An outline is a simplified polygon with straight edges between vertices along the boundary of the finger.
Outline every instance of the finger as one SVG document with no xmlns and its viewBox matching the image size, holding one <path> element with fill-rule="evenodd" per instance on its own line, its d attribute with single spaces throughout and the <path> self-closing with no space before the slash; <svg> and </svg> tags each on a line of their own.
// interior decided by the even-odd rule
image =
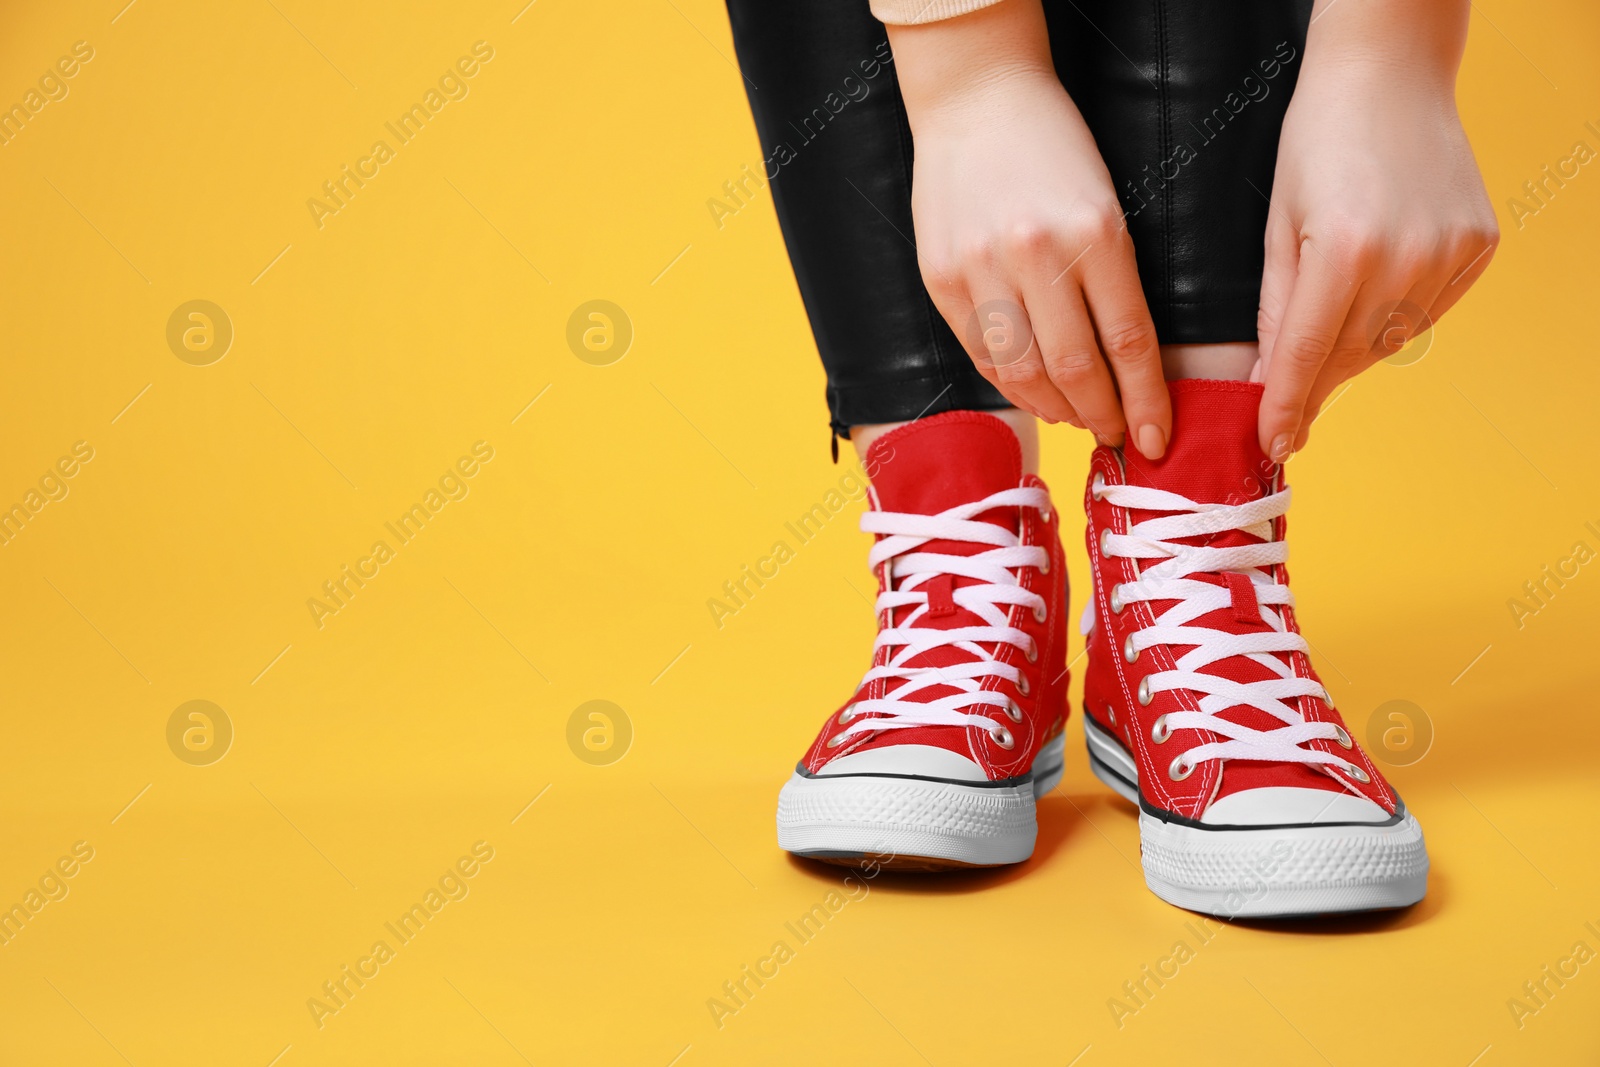
<svg viewBox="0 0 1600 1067">
<path fill-rule="evenodd" d="M 1025 358 L 1000 365 L 996 369 L 1000 389 L 1004 395 L 1018 397 L 1033 407 L 1039 417 L 1049 422 L 1072 421 L 1078 415 L 1049 378 L 1036 344 Z"/>
<path fill-rule="evenodd" d="M 1311 427 L 1340 385 L 1401 350 L 1406 344 L 1433 327 L 1431 319 L 1423 310 L 1431 304 L 1448 280 L 1448 272 L 1432 269 L 1405 288 L 1403 296 L 1396 298 L 1391 295 L 1401 290 L 1402 282 L 1366 283 L 1362 288 L 1347 320 L 1347 329 L 1362 321 L 1367 324 L 1367 349 L 1362 353 L 1353 350 L 1361 341 L 1360 337 L 1341 338 L 1319 375 L 1307 401 L 1307 417 L 1293 445 L 1296 452 L 1306 447 Z"/>
<path fill-rule="evenodd" d="M 976 276 L 938 269 L 919 257 L 925 286 L 935 306 L 967 352 L 979 374 L 1016 407 L 1048 423 L 1067 421 L 1076 423 L 1077 414 L 1044 376 L 1030 321 L 1018 298 L 1001 295 L 1015 292 L 1015 287 L 1004 281 L 998 272 L 978 272 Z"/>
<path fill-rule="evenodd" d="M 1103 359 L 1086 306 L 1070 278 L 1065 284 L 1038 286 L 1024 293 L 1046 374 L 1070 406 L 1101 443 L 1116 447 L 1126 439 L 1123 409 L 1107 365 Z"/>
<path fill-rule="evenodd" d="M 1339 386 L 1378 362 L 1398 353 L 1406 345 L 1432 327 L 1433 321 L 1424 309 L 1431 308 L 1458 269 L 1458 256 L 1446 255 L 1442 248 L 1434 248 L 1393 260 L 1385 276 L 1362 284 L 1340 336 L 1309 395 L 1306 410 L 1308 415 L 1293 446 L 1297 452 L 1305 446 L 1312 423 Z M 1357 331 L 1365 323 L 1365 337 Z"/>
<path fill-rule="evenodd" d="M 1013 407 L 1030 415 L 1042 421 L 1049 422 L 1035 410 L 1029 404 L 1008 398 Z"/>
<path fill-rule="evenodd" d="M 941 271 L 931 278 L 925 269 L 924 279 L 927 290 L 934 304 L 968 354 L 979 374 L 1016 407 L 1046 421 L 1058 416 L 1046 415 L 1030 397 L 1016 391 L 1000 378 L 994 355 L 988 350 L 982 317 L 998 318 L 1002 321 L 989 323 L 991 328 L 1016 330 L 1020 327 L 1031 334 L 1016 302 L 994 302 L 980 312 L 964 277 Z M 1006 303 L 1018 309 L 1018 313 L 1008 318 L 1002 313 Z M 999 290 L 999 284 L 983 281 L 990 290 Z M 1002 359 L 1015 357 L 1002 354 Z"/>
<path fill-rule="evenodd" d="M 1069 400 L 1063 399 L 1063 406 L 1060 410 L 1060 417 L 1050 417 L 1034 412 L 1030 412 L 1042 421 L 1052 425 L 1062 422 L 1069 424 L 1079 429 L 1086 429 L 1083 419 L 1074 408 Z"/>
<path fill-rule="evenodd" d="M 1014 290 L 994 282 L 984 282 L 974 293 L 976 300 L 973 319 L 968 328 L 968 347 L 978 351 L 974 358 L 982 372 L 986 367 L 992 370 L 995 383 L 1004 396 L 1026 403 L 1040 417 L 1050 421 L 1064 421 L 1073 410 L 1051 380 L 1044 367 L 1031 317 Z"/>
<path fill-rule="evenodd" d="M 1453 260 L 1442 266 L 1435 267 L 1413 282 L 1402 298 L 1383 313 L 1381 323 L 1375 323 L 1376 328 L 1371 350 L 1372 363 L 1397 354 L 1408 344 L 1432 328 L 1435 322 L 1427 310 L 1438 301 L 1456 267 Z"/>
<path fill-rule="evenodd" d="M 1269 212 L 1264 242 L 1264 263 L 1262 287 L 1258 312 L 1258 339 L 1260 359 L 1252 380 L 1263 380 L 1276 339 L 1281 329 L 1283 318 L 1298 272 L 1298 235 L 1279 210 Z"/>
<path fill-rule="evenodd" d="M 1082 421 L 1071 408 L 1069 403 L 1065 412 L 1061 418 L 1050 417 L 1033 410 L 1031 405 L 1013 402 L 1013 406 L 1033 416 L 1046 424 L 1053 425 L 1065 422 L 1080 429 L 1084 428 Z"/>
<path fill-rule="evenodd" d="M 1041 421 L 1050 425 L 1055 425 L 1063 422 L 1080 429 L 1086 428 L 1081 418 L 1071 407 L 1070 402 L 1067 402 L 1065 413 L 1060 419 L 1035 414 Z"/>
<path fill-rule="evenodd" d="M 1295 280 L 1266 370 L 1259 429 L 1261 448 L 1276 462 L 1287 460 L 1303 422 L 1307 399 L 1325 361 L 1339 338 L 1359 286 L 1348 267 L 1338 268 L 1308 240 L 1302 242 Z"/>
<path fill-rule="evenodd" d="M 971 326 L 975 321 L 975 306 L 969 288 L 964 279 L 941 273 L 930 276 L 930 267 L 924 265 L 923 276 L 925 288 L 936 308 L 981 374 L 993 384 L 997 385 L 991 363 L 982 347 L 974 347 Z"/>
<path fill-rule="evenodd" d="M 1376 278 L 1362 284 L 1341 329 L 1308 394 L 1302 421 L 1293 444 L 1295 452 L 1305 447 L 1314 421 L 1320 416 L 1323 406 L 1339 386 L 1400 347 L 1412 336 L 1422 317 L 1408 302 L 1410 295 L 1429 283 L 1412 281 L 1405 276 L 1392 275 L 1387 278 Z"/>
<path fill-rule="evenodd" d="M 1105 242 L 1081 264 L 1083 292 L 1103 354 L 1120 389 L 1122 409 L 1131 440 L 1142 454 L 1151 460 L 1161 458 L 1171 437 L 1170 396 L 1163 373 L 1157 336 L 1138 275 L 1131 240 L 1123 228 L 1114 241 Z"/>
<path fill-rule="evenodd" d="M 1497 233 L 1485 237 L 1471 248 L 1472 258 L 1457 267 L 1451 278 L 1435 297 L 1432 303 L 1423 305 L 1431 322 L 1437 322 L 1467 292 L 1488 267 L 1494 256 L 1499 240 Z"/>
</svg>

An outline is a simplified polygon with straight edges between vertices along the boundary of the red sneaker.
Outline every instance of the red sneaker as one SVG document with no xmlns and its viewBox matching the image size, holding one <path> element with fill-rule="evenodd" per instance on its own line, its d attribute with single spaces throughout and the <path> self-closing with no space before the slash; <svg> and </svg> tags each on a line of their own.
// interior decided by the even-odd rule
<svg viewBox="0 0 1600 1067">
<path fill-rule="evenodd" d="M 865 858 L 906 870 L 1017 863 L 1031 856 L 1036 836 L 1035 797 L 1055 786 L 1062 774 L 1066 698 L 1066 579 L 1056 513 L 1041 479 L 1023 473 L 1020 445 L 1009 426 L 990 414 L 958 410 L 914 422 L 883 436 L 869 449 L 866 466 L 873 479 L 872 510 L 862 517 L 862 528 L 878 537 L 868 559 L 879 580 L 878 631 L 872 664 L 856 693 L 826 724 L 780 794 L 777 818 L 780 847 L 799 855 L 844 863 Z"/>
<path fill-rule="evenodd" d="M 1401 907 L 1422 899 L 1429 865 L 1420 826 L 1352 738 L 1308 660 L 1287 582 L 1284 515 L 1290 500 L 1281 469 L 1260 451 L 1256 429 L 1262 386 L 1230 381 L 1187 380 L 1170 384 L 1174 418 L 1171 448 L 1159 462 L 1102 446 L 1093 455 L 1086 505 L 1094 599 L 1083 620 L 1088 642 L 1085 727 L 1092 771 L 1140 808 L 1141 854 L 1148 887 L 1161 898 L 1180 907 L 1222 916 L 1292 916 Z"/>
</svg>

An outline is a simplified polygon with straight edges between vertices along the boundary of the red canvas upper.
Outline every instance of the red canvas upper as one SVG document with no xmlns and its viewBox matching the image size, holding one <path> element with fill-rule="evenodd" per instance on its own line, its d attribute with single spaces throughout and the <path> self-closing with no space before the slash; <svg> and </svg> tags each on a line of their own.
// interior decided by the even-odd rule
<svg viewBox="0 0 1600 1067">
<path fill-rule="evenodd" d="M 1031 567 L 1017 568 L 1023 587 L 1044 596 L 1048 606 L 1044 622 L 1036 621 L 1030 608 L 1010 607 L 1011 624 L 1031 634 L 1038 651 L 1037 663 L 1029 663 L 1021 649 L 1000 642 L 981 645 L 999 660 L 1016 664 L 1029 680 L 1028 693 L 992 677 L 983 684 L 985 689 L 999 689 L 1014 699 L 1023 712 L 1023 722 L 1014 722 L 993 708 L 994 720 L 1008 729 L 1017 743 L 1008 751 L 995 746 L 981 728 L 927 725 L 854 734 L 836 749 L 825 744 L 846 728 L 832 715 L 802 762 L 813 773 L 841 756 L 884 746 L 911 744 L 941 747 L 972 759 L 994 780 L 1027 772 L 1041 744 L 1061 731 L 1066 718 L 1066 603 L 1065 570 L 1054 507 L 1046 519 L 1033 507 L 997 507 L 973 517 L 1020 535 L 1022 544 L 1043 546 L 1051 556 L 1048 576 Z M 873 510 L 929 516 L 1021 486 L 1045 487 L 1040 478 L 1023 474 L 1021 450 L 1014 433 L 1002 420 L 982 412 L 956 411 L 921 419 L 882 436 L 869 450 L 865 466 L 872 483 Z M 983 620 L 953 600 L 958 590 L 979 583 L 966 575 L 942 575 L 923 585 L 929 609 L 911 627 L 941 629 L 984 625 Z M 974 660 L 972 654 L 954 645 L 930 649 L 905 661 L 908 666 L 943 667 Z M 961 540 L 929 540 L 915 551 L 956 556 L 974 556 L 993 546 Z M 844 707 L 865 699 L 882 699 L 899 683 L 882 678 L 862 686 Z M 903 623 L 915 609 L 907 607 L 881 613 L 880 628 Z M 938 684 L 908 698 L 926 702 L 958 691 Z M 878 568 L 879 592 L 890 589 L 892 560 Z M 879 649 L 873 665 L 884 666 L 893 650 Z"/>
<path fill-rule="evenodd" d="M 1304 746 L 1335 753 L 1366 771 L 1372 780 L 1364 787 L 1303 763 L 1239 759 L 1203 760 L 1188 778 L 1175 782 L 1167 772 L 1173 757 L 1206 742 L 1224 740 L 1208 730 L 1179 729 L 1158 746 L 1149 737 L 1153 722 L 1164 713 L 1198 708 L 1194 694 L 1185 690 L 1157 692 L 1147 708 L 1133 698 L 1143 677 L 1167 670 L 1192 646 L 1154 646 L 1128 664 L 1121 649 L 1129 633 L 1149 626 L 1173 601 L 1126 604 L 1121 614 L 1111 611 L 1108 592 L 1118 584 L 1136 579 L 1139 561 L 1099 553 L 1100 537 L 1107 528 L 1120 535 L 1132 525 L 1167 513 L 1116 507 L 1094 497 L 1092 480 L 1165 490 L 1201 503 L 1243 504 L 1283 489 L 1283 470 L 1259 449 L 1257 428 L 1262 386 L 1234 381 L 1184 380 L 1169 383 L 1174 419 L 1170 450 L 1158 461 L 1149 461 L 1133 450 L 1097 448 L 1091 463 L 1091 487 L 1084 500 L 1089 518 L 1087 538 L 1095 584 L 1095 625 L 1090 635 L 1085 692 L 1086 712 L 1127 747 L 1138 763 L 1141 793 L 1153 805 L 1196 819 L 1213 800 L 1238 791 L 1265 786 L 1288 786 L 1361 793 L 1393 812 L 1394 794 L 1358 746 L 1348 750 L 1330 740 L 1307 741 Z M 1189 575 L 1230 590 L 1230 604 L 1184 625 L 1241 634 L 1269 630 L 1249 578 L 1236 572 Z M 1240 654 L 1200 669 L 1242 683 L 1276 678 L 1270 669 Z M 1217 713 L 1219 717 L 1260 731 L 1283 726 L 1283 722 L 1257 707 L 1238 706 Z M 1232 530 L 1182 540 L 1178 543 L 1229 547 L 1262 542 L 1247 531 Z M 1293 703 L 1308 720 L 1342 723 L 1337 711 L 1317 697 L 1299 697 Z M 1273 653 L 1300 677 L 1317 678 L 1307 657 L 1301 652 Z M 1286 528 L 1281 518 L 1273 521 L 1270 540 L 1283 540 Z M 1299 632 L 1292 607 L 1280 608 L 1290 631 Z M 1286 567 L 1271 567 L 1276 582 L 1288 584 Z"/>
</svg>

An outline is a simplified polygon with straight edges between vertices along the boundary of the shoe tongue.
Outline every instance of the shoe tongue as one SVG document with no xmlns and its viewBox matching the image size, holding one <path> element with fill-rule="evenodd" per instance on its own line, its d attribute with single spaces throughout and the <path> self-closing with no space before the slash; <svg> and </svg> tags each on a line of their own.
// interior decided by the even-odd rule
<svg viewBox="0 0 1600 1067">
<path fill-rule="evenodd" d="M 1257 383 L 1222 380 L 1186 379 L 1168 383 L 1173 415 L 1171 446 L 1160 460 L 1150 461 L 1129 447 L 1124 453 L 1130 483 L 1175 492 L 1202 503 L 1243 503 L 1272 492 L 1279 468 L 1260 450 L 1257 418 L 1264 387 Z"/>
<path fill-rule="evenodd" d="M 997 417 L 977 411 L 952 411 L 909 423 L 879 438 L 868 450 L 865 466 L 883 511 L 932 515 L 1019 485 L 1023 477 L 1020 443 L 1009 426 Z M 1015 530 L 1015 514 L 1008 520 Z"/>
</svg>

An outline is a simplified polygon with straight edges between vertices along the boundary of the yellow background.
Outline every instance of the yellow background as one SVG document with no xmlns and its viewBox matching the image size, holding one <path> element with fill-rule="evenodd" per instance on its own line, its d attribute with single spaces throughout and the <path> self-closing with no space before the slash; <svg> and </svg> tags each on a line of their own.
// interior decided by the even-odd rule
<svg viewBox="0 0 1600 1067">
<path fill-rule="evenodd" d="M 774 845 L 775 793 L 816 726 L 858 680 L 871 635 L 865 548 L 852 505 L 719 630 L 705 604 L 847 472 L 829 465 L 821 375 L 766 192 L 717 228 L 705 202 L 762 157 L 715 0 L 345 3 L 8 3 L 0 20 L 0 102 L 18 101 L 80 39 L 95 55 L 0 153 L 5 385 L 0 395 L 0 505 L 10 507 L 81 439 L 95 455 L 0 553 L 4 695 L 0 906 L 18 901 L 80 840 L 95 854 L 0 952 L 0 1063 L 511 1064 L 989 1063 L 1590 1064 L 1600 1061 L 1600 962 L 1590 962 L 1519 1028 L 1506 1003 L 1600 928 L 1595 641 L 1600 565 L 1587 565 L 1519 629 L 1506 602 L 1600 526 L 1593 332 L 1600 178 L 1590 165 L 1518 229 L 1506 203 L 1600 121 L 1599 14 L 1587 3 L 1477 3 L 1460 99 L 1505 235 L 1495 265 L 1412 366 L 1377 366 L 1334 403 L 1294 470 L 1295 585 L 1324 676 L 1359 734 L 1380 704 L 1411 700 L 1435 735 L 1426 757 L 1391 774 L 1425 824 L 1435 868 L 1426 902 L 1391 918 L 1219 929 L 1205 945 L 1141 884 L 1134 814 L 1087 774 L 1075 715 L 1063 788 L 1042 802 L 1039 853 L 1019 870 L 928 879 L 878 877 L 719 1029 L 706 1006 L 842 876 L 789 861 Z M 479 440 L 495 450 L 469 486 L 319 630 L 306 605 Z M 306 205 L 480 39 L 495 57 L 320 230 Z M 480 840 L 495 852 L 453 901 L 319 1029 L 306 1006 Z M 619 304 L 635 331 L 625 358 L 605 367 L 579 361 L 565 342 L 569 314 L 594 298 Z M 193 367 L 167 347 L 168 316 L 194 298 L 223 307 L 236 336 L 220 362 Z M 167 746 L 173 709 L 197 698 L 222 707 L 236 734 L 223 760 L 194 767 Z M 568 717 L 591 699 L 620 706 L 634 735 L 621 761 L 594 767 L 568 748 Z M 1064 425 L 1046 433 L 1045 475 L 1075 515 L 1088 443 Z M 1182 939 L 1195 955 L 1120 1028 L 1107 1002 Z M 1073 583 L 1084 588 L 1080 527 L 1068 521 Z"/>
</svg>

